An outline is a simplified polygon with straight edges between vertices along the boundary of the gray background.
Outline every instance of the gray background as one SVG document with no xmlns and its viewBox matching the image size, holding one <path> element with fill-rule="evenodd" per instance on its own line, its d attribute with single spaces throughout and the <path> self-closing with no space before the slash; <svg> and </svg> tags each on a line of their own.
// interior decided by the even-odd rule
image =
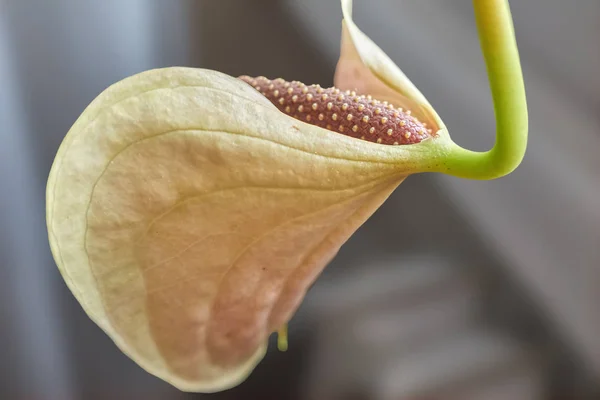
<svg viewBox="0 0 600 400">
<path fill-rule="evenodd" d="M 521 398 L 550 398 L 554 395 L 592 396 L 600 373 L 600 315 L 598 311 L 600 274 L 600 119 L 598 113 L 600 102 L 600 1 L 521 0 L 511 2 L 522 58 L 530 108 L 530 146 L 523 165 L 511 176 L 494 182 L 474 182 L 439 176 L 416 176 L 408 179 L 377 214 L 348 243 L 317 284 L 291 326 L 291 352 L 271 352 L 246 384 L 212 398 L 309 398 L 359 395 L 366 399 L 413 393 L 439 393 L 440 381 L 461 389 L 488 385 L 466 368 L 460 379 L 450 378 L 446 371 L 434 376 L 432 368 L 447 356 L 458 366 L 462 358 L 443 354 L 485 353 L 474 346 L 478 339 L 466 340 L 464 352 L 455 341 L 433 340 L 443 350 L 422 362 L 424 372 L 419 372 L 414 361 L 399 369 L 399 376 L 416 376 L 401 388 L 389 386 L 390 365 L 408 355 L 379 357 L 368 368 L 378 372 L 347 393 L 348 383 L 368 375 L 353 331 L 337 331 L 334 341 L 328 330 L 348 320 L 365 321 L 357 306 L 325 311 L 329 305 L 351 298 L 344 285 L 355 285 L 366 294 L 369 315 L 389 309 L 402 309 L 402 291 L 378 300 L 383 289 L 366 278 L 373 271 L 385 271 L 386 281 L 413 282 L 403 274 L 424 272 L 439 264 L 457 276 L 469 275 L 469 289 L 455 289 L 461 293 L 476 290 L 477 328 L 486 327 L 485 341 L 499 335 L 516 343 L 497 353 L 527 355 L 526 370 L 518 377 L 533 376 Z M 44 189 L 49 168 L 62 138 L 86 105 L 105 87 L 127 76 L 150 68 L 179 65 L 216 69 L 232 75 L 263 75 L 331 85 L 339 44 L 341 14 L 337 0 L 173 1 L 149 0 L 107 0 L 92 2 L 73 0 L 0 0 L 0 324 L 0 398 L 19 399 L 171 398 L 201 396 L 182 394 L 144 372 L 128 359 L 88 320 L 61 280 L 48 249 L 44 218 Z M 493 144 L 493 114 L 469 0 L 355 0 L 356 22 L 394 59 L 429 99 L 449 127 L 453 139 L 468 148 L 484 150 Z M 412 314 L 420 316 L 448 301 L 428 302 Z M 406 288 L 432 297 L 437 291 L 405 283 Z M 340 354 L 355 354 L 343 363 L 357 367 L 342 374 Z M 470 337 L 470 327 L 457 329 L 456 337 Z M 390 342 L 395 349 L 404 345 L 397 337 Z M 422 389 L 405 389 L 422 379 Z M 412 326 L 410 320 L 399 318 L 399 326 Z M 332 341 L 349 345 L 333 351 Z M 443 330 L 450 329 L 448 321 L 439 323 Z M 415 360 L 423 359 L 423 352 L 416 351 Z M 329 394 L 318 394 L 326 386 Z"/>
</svg>

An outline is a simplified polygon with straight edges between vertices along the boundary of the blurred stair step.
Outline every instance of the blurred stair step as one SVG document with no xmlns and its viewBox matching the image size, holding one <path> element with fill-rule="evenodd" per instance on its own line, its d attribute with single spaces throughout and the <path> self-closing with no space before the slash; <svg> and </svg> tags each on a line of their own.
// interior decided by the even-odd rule
<svg viewBox="0 0 600 400">
<path fill-rule="evenodd" d="M 506 338 L 482 331 L 465 331 L 418 348 L 411 352 L 381 364 L 378 371 L 373 374 L 379 377 L 372 387 L 374 400 L 391 400 L 420 398 L 435 399 L 500 399 L 509 398 L 513 400 L 534 400 L 542 397 L 541 370 L 535 360 L 527 355 L 517 344 Z"/>
<path fill-rule="evenodd" d="M 394 303 L 383 309 L 379 309 L 360 315 L 350 324 L 355 342 L 357 349 L 365 348 L 371 351 L 378 349 L 388 349 L 400 345 L 406 346 L 431 339 L 441 335 L 445 335 L 455 329 L 469 324 L 478 309 L 477 298 L 477 293 L 468 287 L 449 291 L 442 296 L 423 299 L 420 303 L 407 308 L 396 308 Z"/>
<path fill-rule="evenodd" d="M 336 363 L 341 368 L 350 368 L 354 365 L 358 370 L 370 363 L 378 364 L 392 353 L 399 355 L 411 349 L 445 337 L 455 331 L 461 331 L 471 324 L 479 305 L 473 290 L 464 290 L 446 291 L 445 295 L 422 300 L 419 304 L 406 307 L 397 306 L 395 303 L 341 316 L 333 316 L 319 321 L 319 327 L 316 339 L 316 346 L 320 355 L 325 358 L 330 354 L 337 359 Z M 358 358 L 360 363 L 355 363 Z"/>
<path fill-rule="evenodd" d="M 375 263 L 365 266 L 364 270 L 351 272 L 340 279 L 318 282 L 312 290 L 305 303 L 305 309 L 318 319 L 328 320 L 332 318 L 340 319 L 348 315 L 352 317 L 362 313 L 371 313 L 373 309 L 392 309 L 395 313 L 400 309 L 415 306 L 419 307 L 424 303 L 429 303 L 438 298 L 442 299 L 451 294 L 458 291 L 469 291 L 473 294 L 477 288 L 461 268 L 447 262 L 443 259 L 433 258 L 418 258 Z"/>
</svg>

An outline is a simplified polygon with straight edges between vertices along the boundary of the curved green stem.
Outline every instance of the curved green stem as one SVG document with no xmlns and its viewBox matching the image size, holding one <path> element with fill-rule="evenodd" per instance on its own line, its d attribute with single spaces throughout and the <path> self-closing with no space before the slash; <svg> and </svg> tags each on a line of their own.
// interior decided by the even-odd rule
<svg viewBox="0 0 600 400">
<path fill-rule="evenodd" d="M 474 152 L 452 144 L 445 165 L 445 173 L 456 176 L 473 179 L 493 179 L 501 177 L 513 171 L 520 163 L 525 153 L 527 142 L 528 120 L 525 90 L 513 25 L 508 0 L 473 0 L 475 14 L 483 55 L 487 68 L 496 119 L 496 141 L 494 147 L 486 152 Z"/>
</svg>

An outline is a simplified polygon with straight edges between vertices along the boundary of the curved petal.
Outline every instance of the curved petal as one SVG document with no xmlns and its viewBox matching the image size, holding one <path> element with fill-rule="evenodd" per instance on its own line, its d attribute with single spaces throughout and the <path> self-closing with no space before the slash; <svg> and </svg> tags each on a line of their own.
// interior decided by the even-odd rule
<svg viewBox="0 0 600 400">
<path fill-rule="evenodd" d="M 89 316 L 108 334 L 123 351 L 147 370 L 185 391 L 213 392 L 234 386 L 244 379 L 263 356 L 268 335 L 290 319 L 307 289 L 344 242 L 368 218 L 415 166 L 404 146 L 383 146 L 354 139 L 297 121 L 280 113 L 267 99 L 241 81 L 213 71 L 183 68 L 171 68 L 146 72 L 117 83 L 101 94 L 82 114 L 63 141 L 51 171 L 47 188 L 47 221 L 52 251 L 64 279 Z"/>
<path fill-rule="evenodd" d="M 344 21 L 342 29 L 341 51 L 335 74 L 334 82 L 336 87 L 345 90 L 353 90 L 365 94 L 369 94 L 381 101 L 388 101 L 397 106 L 410 109 L 419 120 L 426 123 L 436 131 L 445 130 L 444 124 L 423 95 L 387 55 L 367 36 L 357 27 L 352 18 L 352 0 L 341 0 Z"/>
</svg>

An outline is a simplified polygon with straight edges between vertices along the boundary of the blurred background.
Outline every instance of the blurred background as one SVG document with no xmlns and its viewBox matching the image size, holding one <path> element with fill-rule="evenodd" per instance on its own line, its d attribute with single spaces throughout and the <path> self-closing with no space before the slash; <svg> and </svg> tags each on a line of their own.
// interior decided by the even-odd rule
<svg viewBox="0 0 600 400">
<path fill-rule="evenodd" d="M 530 111 L 530 146 L 524 162 L 515 173 L 498 181 L 476 182 L 435 175 L 411 176 L 343 248 L 310 292 L 290 326 L 290 351 L 281 354 L 273 347 L 251 377 L 237 388 L 215 395 L 184 394 L 144 372 L 126 356 L 87 318 L 63 282 L 50 255 L 45 228 L 44 187 L 55 152 L 68 129 L 89 102 L 107 86 L 130 75 L 151 68 L 178 65 L 215 69 L 232 75 L 262 75 L 330 86 L 339 51 L 341 11 L 337 0 L 100 0 L 0 0 L 0 354 L 0 399 L 296 399 L 301 400 L 374 399 L 599 399 L 600 359 L 600 195 L 600 1 L 521 0 L 511 2 L 527 87 Z M 354 0 L 357 24 L 396 61 L 429 99 L 449 127 L 454 140 L 466 147 L 483 151 L 492 145 L 494 136 L 493 112 L 469 0 Z"/>
</svg>

